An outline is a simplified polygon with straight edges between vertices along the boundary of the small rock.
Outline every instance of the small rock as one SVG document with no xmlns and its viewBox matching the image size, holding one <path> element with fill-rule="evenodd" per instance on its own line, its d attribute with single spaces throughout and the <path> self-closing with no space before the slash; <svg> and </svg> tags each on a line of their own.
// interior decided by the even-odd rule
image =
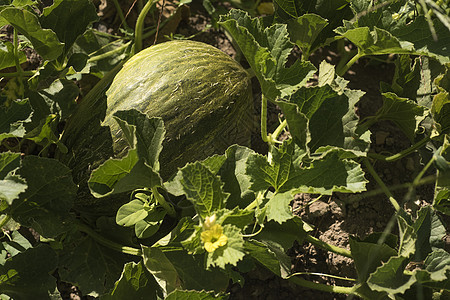
<svg viewBox="0 0 450 300">
<path fill-rule="evenodd" d="M 411 171 L 411 172 L 415 170 L 415 166 L 414 159 L 410 157 L 409 156 L 406 160 L 405 168 L 410 171 Z"/>
<path fill-rule="evenodd" d="M 385 144 L 386 139 L 390 133 L 382 131 L 377 131 L 375 135 L 375 141 L 376 145 L 381 145 Z"/>
<path fill-rule="evenodd" d="M 316 218 L 321 217 L 328 213 L 330 209 L 328 204 L 324 202 L 320 201 L 316 201 L 309 206 L 309 216 L 313 218 Z"/>
<path fill-rule="evenodd" d="M 393 146 L 395 142 L 395 139 L 391 137 L 387 137 L 385 141 L 386 145 L 389 146 Z"/>
<path fill-rule="evenodd" d="M 333 202 L 330 203 L 329 207 L 332 214 L 337 216 L 338 217 L 344 217 L 344 211 L 342 207 L 337 203 L 333 201 Z"/>
</svg>

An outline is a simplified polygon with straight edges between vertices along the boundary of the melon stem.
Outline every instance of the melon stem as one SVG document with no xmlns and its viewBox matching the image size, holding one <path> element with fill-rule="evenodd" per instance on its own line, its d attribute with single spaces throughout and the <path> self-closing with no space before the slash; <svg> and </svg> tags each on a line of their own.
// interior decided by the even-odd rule
<svg viewBox="0 0 450 300">
<path fill-rule="evenodd" d="M 140 13 L 136 22 L 135 31 L 135 40 L 134 49 L 132 55 L 141 51 L 143 46 L 143 36 L 142 38 L 143 32 L 144 22 L 145 18 L 153 5 L 158 1 L 155 0 L 148 0 L 147 2 Z"/>
</svg>

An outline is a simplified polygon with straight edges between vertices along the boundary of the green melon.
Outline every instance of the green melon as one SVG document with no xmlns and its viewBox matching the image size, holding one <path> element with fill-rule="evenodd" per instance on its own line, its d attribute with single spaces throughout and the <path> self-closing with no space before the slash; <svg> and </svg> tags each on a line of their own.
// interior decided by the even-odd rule
<svg viewBox="0 0 450 300">
<path fill-rule="evenodd" d="M 160 171 L 163 177 L 167 178 L 186 163 L 203 159 L 215 153 L 221 154 L 232 144 L 248 145 L 250 141 L 253 105 L 250 79 L 247 73 L 237 62 L 221 51 L 209 45 L 193 41 L 171 41 L 150 47 L 140 52 L 127 61 L 115 78 L 107 93 L 107 109 L 104 125 L 110 125 L 114 144 L 114 153 L 119 157 L 126 153 L 127 147 L 119 127 L 112 117 L 114 113 L 120 110 L 136 109 L 150 117 L 162 117 L 166 128 L 166 134 L 160 159 Z"/>
</svg>

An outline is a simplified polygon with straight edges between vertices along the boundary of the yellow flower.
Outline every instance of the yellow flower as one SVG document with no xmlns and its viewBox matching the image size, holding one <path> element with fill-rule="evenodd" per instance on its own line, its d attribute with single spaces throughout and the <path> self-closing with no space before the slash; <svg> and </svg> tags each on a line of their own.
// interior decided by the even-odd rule
<svg viewBox="0 0 450 300">
<path fill-rule="evenodd" d="M 226 245 L 228 240 L 227 236 L 223 234 L 223 230 L 222 226 L 218 224 L 215 224 L 211 226 L 206 230 L 201 233 L 201 239 L 204 244 L 204 248 L 209 252 L 213 252 L 220 247 Z"/>
</svg>

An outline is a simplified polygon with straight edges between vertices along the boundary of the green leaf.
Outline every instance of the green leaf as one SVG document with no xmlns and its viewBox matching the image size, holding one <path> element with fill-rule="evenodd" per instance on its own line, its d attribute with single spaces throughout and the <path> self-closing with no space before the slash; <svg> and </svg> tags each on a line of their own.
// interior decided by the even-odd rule
<svg viewBox="0 0 450 300">
<path fill-rule="evenodd" d="M 163 291 L 164 295 L 166 295 L 176 289 L 181 288 L 181 281 L 177 271 L 172 263 L 159 248 L 153 247 L 149 247 L 143 246 L 143 258 L 144 264 L 147 269 L 155 278 L 158 284 Z"/>
<path fill-rule="evenodd" d="M 417 281 L 414 276 L 404 274 L 403 272 L 405 268 L 408 263 L 408 258 L 401 256 L 397 257 L 392 257 L 384 264 L 376 269 L 376 271 L 370 275 L 367 282 L 369 287 L 373 290 L 381 292 L 386 292 L 390 294 L 402 294 L 412 286 Z"/>
<path fill-rule="evenodd" d="M 447 215 L 450 215 L 450 189 L 446 188 L 442 188 L 444 189 L 439 190 L 435 195 L 433 206 L 435 209 Z"/>
<path fill-rule="evenodd" d="M 217 223 L 223 225 L 230 224 L 235 226 L 241 229 L 243 229 L 254 221 L 254 211 L 250 210 L 238 209 L 240 208 L 236 207 L 232 210 L 224 209 L 217 211 L 216 212 Z"/>
<path fill-rule="evenodd" d="M 266 204 L 264 206 L 264 213 L 267 218 L 267 222 L 273 220 L 281 224 L 289 219 L 293 218 L 294 216 L 289 205 L 294 198 L 291 192 L 286 192 L 282 193 L 277 193 L 270 197 Z"/>
<path fill-rule="evenodd" d="M 42 299 L 51 299 L 50 295 L 56 288 L 56 279 L 50 275 L 55 269 L 57 265 L 57 257 L 52 248 L 46 245 L 41 245 L 35 248 L 31 248 L 8 259 L 3 266 L 0 266 L 0 291 L 4 294 L 8 295 L 15 299 L 31 299 L 35 298 Z"/>
<path fill-rule="evenodd" d="M 358 241 L 354 238 L 352 236 L 349 240 L 351 252 L 354 259 L 355 267 L 357 271 L 358 277 L 359 282 L 364 282 L 368 279 L 370 274 L 374 272 L 383 262 L 387 262 L 390 257 L 396 256 L 397 252 L 393 249 L 385 244 L 370 243 L 362 241 Z"/>
<path fill-rule="evenodd" d="M 435 281 L 441 281 L 449 278 L 448 277 L 447 273 L 450 269 L 450 254 L 443 249 L 436 249 L 426 258 L 424 262 L 426 270 L 430 273 L 430 278 Z"/>
<path fill-rule="evenodd" d="M 194 162 L 196 163 L 191 163 L 180 169 L 171 184 L 166 185 L 166 187 L 170 193 L 177 196 L 185 194 L 188 200 L 192 202 L 194 205 L 198 214 L 203 218 L 213 215 L 215 211 L 225 207 L 228 196 L 228 194 L 223 191 L 223 184 L 219 178 L 219 177 L 211 173 L 211 171 L 200 162 Z"/>
<path fill-rule="evenodd" d="M 416 128 L 424 112 L 424 108 L 418 105 L 414 101 L 405 98 L 401 98 L 396 95 L 392 93 L 383 93 L 383 106 L 378 110 L 376 114 L 373 118 L 378 121 L 384 120 L 388 120 L 394 122 L 404 133 L 410 141 L 414 141 L 414 139 Z"/>
<path fill-rule="evenodd" d="M 301 86 L 305 85 L 315 71 L 315 67 L 311 63 L 307 62 L 296 61 L 291 67 L 285 69 L 285 64 L 293 46 L 288 37 L 286 25 L 275 24 L 265 29 L 260 19 L 254 18 L 250 18 L 246 12 L 232 9 L 227 15 L 221 16 L 219 23 L 231 34 L 249 63 L 260 83 L 263 93 L 268 99 L 272 101 L 279 96 L 288 96 Z"/>
<path fill-rule="evenodd" d="M 252 149 L 237 145 L 233 145 L 227 149 L 224 156 L 224 160 L 220 166 L 220 168 L 217 173 L 223 182 L 224 182 L 223 191 L 231 194 L 227 200 L 226 206 L 231 209 L 237 207 L 244 208 L 255 199 L 255 194 L 250 188 L 250 179 L 246 172 L 247 161 L 254 152 Z"/>
<path fill-rule="evenodd" d="M 190 290 L 191 291 L 185 290 L 176 290 L 171 293 L 164 299 L 169 300 L 206 300 L 223 299 L 227 299 L 227 297 L 225 296 L 215 296 L 213 292 L 200 291 Z"/>
<path fill-rule="evenodd" d="M 255 191 L 263 191 L 272 186 L 276 191 L 280 191 L 293 172 L 293 167 L 292 162 L 293 158 L 294 144 L 290 141 L 285 141 L 280 148 L 274 148 L 272 152 L 273 154 L 273 158 L 272 163 L 269 163 L 266 157 L 258 154 L 251 155 L 248 160 L 247 173 L 250 177 L 251 183 L 252 181 L 251 189 Z"/>
<path fill-rule="evenodd" d="M 304 59 L 308 58 L 311 52 L 313 43 L 319 35 L 319 34 L 328 24 L 327 20 L 318 15 L 314 14 L 304 14 L 296 19 L 292 19 L 287 21 L 287 26 L 292 43 L 293 42 L 301 49 Z"/>
<path fill-rule="evenodd" d="M 399 250 L 398 252 L 399 256 L 408 258 L 409 257 L 416 252 L 416 247 L 417 235 L 413 227 L 409 225 L 407 221 L 401 216 L 399 215 L 397 218 L 399 229 L 399 234 L 400 240 Z"/>
<path fill-rule="evenodd" d="M 138 222 L 144 219 L 148 216 L 148 211 L 145 207 L 145 202 L 138 199 L 134 199 L 128 203 L 121 206 L 117 213 L 116 218 L 116 223 L 122 226 L 129 227 L 134 225 Z"/>
<path fill-rule="evenodd" d="M 158 162 L 159 155 L 162 149 L 162 143 L 165 133 L 164 124 L 161 118 L 150 118 L 146 115 L 134 109 L 127 111 L 119 111 L 114 114 L 114 118 L 119 124 L 129 143 L 133 148 L 136 143 L 139 158 L 143 159 L 153 170 L 158 171 L 159 169 L 159 160 Z"/>
<path fill-rule="evenodd" d="M 161 119 L 155 118 L 150 119 L 146 116 L 134 110 L 117 112 L 118 120 L 126 137 L 132 146 L 125 157 L 118 159 L 110 159 L 105 162 L 98 168 L 92 172 L 89 181 L 89 187 L 94 196 L 99 197 L 103 197 L 112 194 L 126 192 L 139 188 L 152 187 L 161 185 L 161 180 L 159 176 L 153 168 L 159 168 L 158 158 L 164 133 L 163 125 Z M 119 119 L 120 116 L 126 120 Z"/>
<path fill-rule="evenodd" d="M 241 230 L 235 226 L 230 224 L 228 224 L 223 226 L 223 234 L 226 236 L 228 240 L 226 245 L 220 247 L 213 252 L 207 254 L 206 263 L 207 268 L 216 266 L 225 270 L 225 266 L 228 265 L 236 266 L 239 261 L 242 260 L 245 255 L 244 250 L 244 240 L 241 234 Z"/>
<path fill-rule="evenodd" d="M 260 263 L 275 274 L 283 278 L 287 277 L 290 273 L 291 265 L 291 260 L 282 247 L 275 243 L 269 244 L 255 240 L 251 239 L 252 240 L 246 240 L 245 245 L 245 249 L 253 259 L 257 260 Z"/>
<path fill-rule="evenodd" d="M 131 262 L 125 264 L 121 276 L 114 286 L 111 292 L 101 297 L 102 300 L 126 299 L 126 298 L 155 300 L 158 299 L 159 289 L 158 285 L 155 281 L 154 277 L 148 272 L 141 261 L 139 263 Z"/>
<path fill-rule="evenodd" d="M 408 55 L 399 55 L 395 62 L 395 72 L 394 76 L 392 80 L 392 84 L 388 85 L 383 83 L 381 87 L 382 92 L 390 92 L 395 93 L 398 97 L 412 99 L 417 99 L 418 95 L 418 91 L 420 87 L 421 81 L 421 66 L 422 64 L 420 58 L 416 58 L 412 65 L 412 58 Z"/>
<path fill-rule="evenodd" d="M 8 173 L 17 168 L 20 166 L 20 153 L 16 153 L 7 151 L 9 152 L 4 152 L 0 153 L 0 178 L 3 179 Z"/>
<path fill-rule="evenodd" d="M 28 100 L 22 100 L 20 101 L 11 101 L 8 107 L 0 106 L 0 143 L 3 139 L 11 137 L 24 137 L 25 131 L 24 124 L 30 121 L 30 118 L 32 114 L 32 109 Z"/>
<path fill-rule="evenodd" d="M 276 22 L 289 23 L 290 19 L 295 19 L 309 13 L 310 14 L 315 14 L 323 18 L 328 19 L 329 24 L 324 28 L 320 32 L 312 45 L 312 49 L 315 49 L 321 45 L 327 43 L 327 39 L 334 37 L 333 29 L 342 24 L 342 20 L 348 19 L 353 16 L 349 7 L 349 1 L 345 0 L 328 1 L 318 0 L 274 0 L 275 8 L 274 19 Z"/>
<path fill-rule="evenodd" d="M 59 118 L 57 115 L 50 115 L 45 118 L 41 120 L 40 124 L 32 130 L 28 132 L 24 136 L 24 138 L 34 141 L 36 144 L 41 145 L 45 149 L 52 144 L 56 144 L 58 148 L 61 153 L 67 153 L 68 151 L 67 147 L 62 143 L 57 135 L 57 129 Z"/>
<path fill-rule="evenodd" d="M 13 26 L 22 34 L 28 38 L 37 52 L 46 60 L 54 60 L 62 53 L 64 45 L 59 41 L 57 35 L 51 30 L 42 28 L 37 17 L 29 11 L 17 8 L 10 7 L 0 11 L 0 17 L 4 18 L 7 22 Z"/>
<path fill-rule="evenodd" d="M 37 92 L 30 92 L 29 96 L 30 98 L 30 103 L 34 111 L 32 120 L 34 121 L 26 128 L 36 127 L 39 122 L 50 114 L 55 114 L 60 115 L 61 119 L 65 119 L 71 115 L 76 107 L 76 100 L 80 93 L 78 86 L 72 81 L 61 79 L 57 79 L 51 83 L 49 87 L 42 89 Z"/>
<path fill-rule="evenodd" d="M 50 29 L 54 31 L 58 37 L 60 41 L 64 43 L 65 51 L 69 49 L 78 37 L 83 34 L 91 23 L 98 20 L 98 18 L 95 6 L 89 0 L 55 0 L 52 5 L 45 8 L 40 19 L 42 27 Z"/>
<path fill-rule="evenodd" d="M 431 110 L 434 119 L 438 124 L 438 128 L 439 132 L 443 133 L 450 134 L 450 97 L 448 91 L 442 91 L 433 97 L 433 100 Z"/>
<path fill-rule="evenodd" d="M 298 243 L 302 243 L 306 235 L 306 233 L 303 228 L 303 222 L 299 217 L 295 216 L 296 217 L 292 218 L 281 224 L 273 221 L 268 222 L 265 224 L 263 229 L 254 239 L 264 243 L 270 247 L 281 247 L 285 252 L 293 246 L 294 241 L 297 241 Z"/>
<path fill-rule="evenodd" d="M 160 206 L 156 206 L 149 212 L 147 217 L 142 220 L 139 220 L 135 225 L 135 233 L 137 238 L 142 239 L 148 238 L 154 235 L 159 229 L 168 211 Z"/>
<path fill-rule="evenodd" d="M 413 47 L 411 43 L 405 42 L 401 43 L 397 38 L 387 31 L 376 27 L 371 30 L 367 27 L 360 27 L 348 30 L 347 30 L 342 27 L 336 29 L 336 32 L 349 40 L 358 47 L 358 53 L 360 56 L 369 55 L 397 54 L 413 54 Z"/>
<path fill-rule="evenodd" d="M 19 195 L 24 192 L 27 188 L 26 181 L 19 176 L 13 175 L 8 175 L 1 179 L 0 180 L 0 201 L 6 201 L 7 205 L 12 205 L 13 201 L 19 198 Z"/>
<path fill-rule="evenodd" d="M 289 102 L 283 101 L 276 101 L 276 104 L 280 106 L 287 120 L 290 132 L 295 139 L 300 148 L 305 148 L 304 144 L 307 143 L 311 152 L 315 152 L 320 148 L 333 146 L 342 148 L 350 151 L 359 156 L 364 156 L 368 149 L 369 144 L 369 140 L 366 136 L 368 132 L 357 133 L 357 126 L 359 119 L 354 110 L 355 105 L 364 93 L 358 90 L 353 90 L 349 89 L 344 86 L 341 87 L 335 84 L 334 74 L 334 70 L 328 70 L 334 77 L 327 79 L 331 84 L 335 85 L 334 89 L 328 84 L 311 88 L 302 87 L 290 97 Z M 322 148 L 319 152 L 323 152 Z"/>
<path fill-rule="evenodd" d="M 88 29 L 83 35 L 78 37 L 78 38 L 71 48 L 71 57 L 76 54 L 78 55 L 82 54 L 86 57 L 91 56 L 96 58 L 87 62 L 87 67 L 90 72 L 107 72 L 111 70 L 126 57 L 126 48 L 127 48 L 122 39 L 113 38 L 109 36 L 105 36 L 102 32 L 94 29 Z M 109 55 L 100 56 L 108 51 Z"/>
<path fill-rule="evenodd" d="M 15 62 L 14 47 L 12 43 L 7 41 L 0 41 L 0 70 L 10 67 L 11 67 L 15 66 Z M 24 52 L 20 51 L 18 54 L 19 63 L 21 64 L 25 62 L 27 60 L 26 56 Z"/>
<path fill-rule="evenodd" d="M 9 257 L 12 257 L 20 253 L 22 253 L 28 249 L 32 248 L 31 244 L 19 231 L 15 230 L 9 234 L 10 239 L 7 240 L 2 242 L 3 249 L 7 251 Z M 6 261 L 2 261 L 0 265 L 4 265 Z"/>
<path fill-rule="evenodd" d="M 88 184 L 93 195 L 100 198 L 112 194 L 127 192 L 140 188 L 148 188 L 161 186 L 161 179 L 158 173 L 155 171 L 159 169 L 158 157 L 162 148 L 161 143 L 165 132 L 161 118 L 151 118 L 135 110 L 128 111 L 120 111 L 116 113 L 115 117 L 122 129 L 124 135 L 131 148 L 125 156 L 119 159 L 110 158 L 92 172 Z M 125 140 L 117 141 L 116 146 L 121 143 L 125 143 Z"/>
<path fill-rule="evenodd" d="M 21 193 L 18 199 L 13 202 L 10 211 L 11 216 L 17 221 L 26 226 L 32 227 L 42 235 L 46 237 L 51 237 L 59 233 L 63 226 L 60 218 L 65 219 L 73 205 L 73 201 L 78 187 L 73 183 L 71 171 L 70 169 L 55 159 L 43 158 L 29 155 L 22 160 L 22 164 L 20 168 L 16 173 L 26 180 L 28 186 L 25 192 Z"/>
<path fill-rule="evenodd" d="M 439 40 L 435 41 L 430 33 L 428 22 L 424 16 L 418 16 L 411 22 L 404 25 L 406 26 L 397 27 L 390 32 L 400 40 L 409 42 L 413 44 L 415 49 L 415 54 L 423 55 L 433 57 L 440 61 L 442 64 L 450 62 L 450 59 L 448 53 L 448 45 L 450 42 L 450 31 L 440 22 L 436 19 L 433 20 L 433 25 Z"/>
<path fill-rule="evenodd" d="M 213 268 L 205 269 L 205 255 L 199 255 L 195 256 L 190 254 L 183 250 L 184 251 L 168 251 L 164 253 L 169 261 L 173 264 L 181 280 L 182 285 L 185 290 L 200 290 L 215 291 L 216 293 L 223 292 L 227 289 L 229 282 L 228 276 L 218 268 Z"/>
<path fill-rule="evenodd" d="M 11 152 L 4 152 L 0 154 L 0 200 L 5 201 L 10 206 L 14 200 L 18 198 L 20 193 L 24 192 L 26 190 L 27 186 L 26 182 L 19 176 L 9 173 L 16 169 L 20 166 L 20 154 Z"/>
<path fill-rule="evenodd" d="M 342 159 L 338 151 L 330 151 L 321 159 L 313 162 L 307 167 L 296 169 L 283 188 L 292 192 L 290 193 L 317 193 L 329 195 L 333 192 L 355 193 L 365 191 L 367 181 L 364 176 L 364 172 L 361 168 L 360 164 L 350 159 Z"/>
<path fill-rule="evenodd" d="M 124 264 L 132 260 L 131 257 L 102 246 L 96 243 L 90 238 L 80 236 L 70 244 L 65 246 L 64 251 L 59 258 L 58 272 L 62 281 L 68 282 L 77 286 L 84 295 L 90 295 L 96 297 L 105 293 L 112 289 L 115 282 L 120 278 Z M 72 235 L 72 238 L 76 236 Z"/>
</svg>

